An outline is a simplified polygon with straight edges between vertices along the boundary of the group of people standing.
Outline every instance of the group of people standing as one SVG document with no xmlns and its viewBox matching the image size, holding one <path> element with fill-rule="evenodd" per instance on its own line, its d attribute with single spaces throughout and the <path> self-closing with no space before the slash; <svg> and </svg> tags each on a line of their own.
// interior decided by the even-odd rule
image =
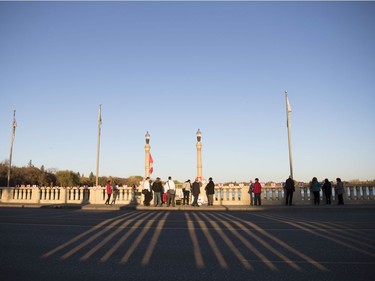
<svg viewBox="0 0 375 281">
<path fill-rule="evenodd" d="M 145 195 L 145 199 L 144 203 L 146 206 L 150 206 L 150 201 L 154 198 L 154 206 L 161 206 L 165 202 L 167 207 L 171 206 L 174 207 L 176 203 L 176 187 L 170 175 L 164 185 L 163 185 L 161 180 L 158 176 L 154 182 L 148 177 L 145 180 L 143 184 L 143 189 L 142 193 Z M 183 183 L 182 190 L 183 194 L 182 201 L 182 205 L 190 205 L 190 193 L 192 197 L 191 206 L 199 207 L 198 200 L 200 193 L 201 183 L 197 177 L 193 183 L 189 179 Z M 205 188 L 206 193 L 208 202 L 208 206 L 213 206 L 213 197 L 214 193 L 215 185 L 211 177 L 209 181 Z"/>
<path fill-rule="evenodd" d="M 314 205 L 319 205 L 320 203 L 320 190 L 323 190 L 326 200 L 326 204 L 329 205 L 331 204 L 332 190 L 332 185 L 330 181 L 326 178 L 324 181 L 323 185 L 319 183 L 316 177 L 314 177 L 310 185 L 310 189 L 313 193 L 314 197 Z M 343 197 L 344 193 L 344 186 L 340 178 L 336 178 L 337 183 L 335 187 L 335 190 L 338 196 L 338 205 L 344 205 Z"/>
<path fill-rule="evenodd" d="M 165 202 L 168 208 L 170 206 L 174 207 L 176 203 L 176 186 L 170 175 L 163 186 L 161 179 L 158 176 L 154 182 L 148 176 L 143 183 L 144 205 L 146 206 L 150 206 L 150 202 L 154 199 L 154 206 L 162 206 Z M 182 205 L 189 205 L 190 201 L 190 192 L 192 196 L 192 202 L 190 206 L 199 207 L 198 200 L 202 183 L 201 183 L 197 177 L 193 183 L 189 179 L 183 183 L 182 190 L 183 194 L 182 201 Z M 310 189 L 314 197 L 314 205 L 320 205 L 320 190 L 323 190 L 326 200 L 327 205 L 331 205 L 332 189 L 332 183 L 327 179 L 325 179 L 323 184 L 319 183 L 315 176 L 310 183 Z M 261 206 L 261 197 L 262 187 L 258 178 L 255 178 L 255 182 L 250 181 L 249 189 L 248 192 L 250 196 L 250 205 Z M 116 203 L 116 200 L 119 194 L 119 189 L 115 183 L 112 187 L 109 179 L 106 184 L 106 189 L 107 199 L 105 202 L 106 205 L 111 205 Z M 295 191 L 295 184 L 293 179 L 290 176 L 285 182 L 284 189 L 286 193 L 285 199 L 286 197 L 285 205 L 293 205 L 293 194 Z M 215 192 L 215 185 L 211 176 L 205 188 L 207 198 L 208 206 L 213 206 L 213 200 Z M 344 205 L 343 196 L 345 191 L 344 186 L 340 178 L 336 178 L 337 183 L 335 187 L 336 194 L 338 195 L 338 205 Z M 113 198 L 110 204 L 110 200 L 113 193 Z"/>
<path fill-rule="evenodd" d="M 248 192 L 250 196 L 250 204 L 251 206 L 256 205 L 261 205 L 261 193 L 262 187 L 260 183 L 258 178 L 255 178 L 255 182 L 253 183 L 250 179 L 250 183 Z M 253 192 L 254 194 L 254 198 L 253 197 Z M 253 201 L 253 199 L 254 200 L 254 204 Z"/>
<path fill-rule="evenodd" d="M 320 190 L 322 189 L 324 193 L 326 200 L 326 204 L 329 205 L 331 204 L 332 190 L 332 186 L 331 182 L 327 179 L 325 179 L 323 185 L 319 183 L 316 177 L 314 177 L 310 185 L 310 189 L 313 193 L 314 197 L 314 204 L 319 206 L 320 202 Z M 250 195 L 250 205 L 261 205 L 261 190 L 262 188 L 257 177 L 254 184 L 251 180 L 250 183 L 248 192 Z M 292 200 L 293 202 L 293 194 L 295 191 L 295 186 L 294 181 L 290 176 L 286 181 L 284 187 L 286 194 L 286 200 L 285 205 L 293 205 Z M 336 178 L 337 183 L 335 187 L 335 190 L 338 196 L 338 205 L 344 205 L 343 197 L 344 193 L 344 186 L 340 178 Z M 254 193 L 254 198 L 252 197 Z"/>
<path fill-rule="evenodd" d="M 112 205 L 116 203 L 116 200 L 119 194 L 119 191 L 117 183 L 112 186 L 110 181 L 109 179 L 106 183 L 106 190 L 107 198 L 105 202 L 106 205 Z M 112 196 L 113 193 L 113 198 L 111 202 L 110 204 L 110 200 Z"/>
</svg>

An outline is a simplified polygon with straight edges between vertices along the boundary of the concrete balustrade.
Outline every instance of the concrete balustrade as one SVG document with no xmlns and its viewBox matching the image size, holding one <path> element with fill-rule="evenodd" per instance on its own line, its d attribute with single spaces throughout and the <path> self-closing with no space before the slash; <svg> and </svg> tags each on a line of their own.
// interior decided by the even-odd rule
<svg viewBox="0 0 375 281">
<path fill-rule="evenodd" d="M 3 187 L 0 188 L 0 203 L 42 204 L 104 204 L 107 197 L 105 187 L 37 187 L 13 187 L 9 188 Z M 250 199 L 247 186 L 241 184 L 237 186 L 232 185 L 226 186 L 215 186 L 214 205 L 250 205 Z M 344 200 L 345 204 L 371 204 L 375 202 L 374 193 L 375 185 L 346 185 L 345 188 Z M 261 196 L 262 204 L 271 205 L 283 205 L 285 202 L 285 194 L 284 189 L 280 186 L 263 186 Z M 142 204 L 144 198 L 141 192 L 141 188 L 134 190 L 130 187 L 119 187 L 119 193 L 115 204 L 124 205 L 131 204 L 133 205 Z M 294 204 L 313 204 L 313 196 L 308 185 L 303 185 L 296 187 L 293 199 Z M 205 204 L 207 199 L 202 186 L 199 202 Z M 182 190 L 180 185 L 177 185 L 176 198 L 178 200 L 182 198 Z M 332 204 L 337 203 L 337 195 L 333 187 L 332 194 Z M 324 204 L 324 195 L 321 191 L 322 204 Z"/>
</svg>

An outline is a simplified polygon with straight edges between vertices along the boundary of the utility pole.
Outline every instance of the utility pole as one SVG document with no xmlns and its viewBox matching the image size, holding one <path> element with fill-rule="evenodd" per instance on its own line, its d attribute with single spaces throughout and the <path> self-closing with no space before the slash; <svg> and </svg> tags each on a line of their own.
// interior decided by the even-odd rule
<svg viewBox="0 0 375 281">
<path fill-rule="evenodd" d="M 100 145 L 101 127 L 102 123 L 101 112 L 101 105 L 102 107 L 101 103 L 99 106 L 98 121 L 98 135 L 97 148 L 97 152 L 96 169 L 96 186 L 98 186 L 98 182 L 99 168 L 99 161 L 100 149 Z"/>
<path fill-rule="evenodd" d="M 290 172 L 290 176 L 293 180 L 293 171 L 292 158 L 292 154 L 291 135 L 291 124 L 290 119 L 291 107 L 289 102 L 288 95 L 287 91 L 285 91 L 286 103 L 287 125 L 288 133 L 288 138 L 289 156 Z"/>
<path fill-rule="evenodd" d="M 10 153 L 9 163 L 7 179 L 7 187 L 9 190 L 10 184 L 10 179 L 11 169 L 12 161 L 13 145 L 15 137 L 15 132 L 17 125 L 15 117 L 16 111 L 17 110 L 14 110 L 13 115 L 12 132 L 11 136 Z"/>
</svg>

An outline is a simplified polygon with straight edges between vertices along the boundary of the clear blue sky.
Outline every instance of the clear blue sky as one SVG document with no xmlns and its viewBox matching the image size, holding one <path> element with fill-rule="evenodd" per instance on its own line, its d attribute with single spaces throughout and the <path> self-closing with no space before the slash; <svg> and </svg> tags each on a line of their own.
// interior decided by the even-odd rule
<svg viewBox="0 0 375 281">
<path fill-rule="evenodd" d="M 84 2 L 0 2 L 0 161 L 8 159 L 13 109 L 17 110 L 17 126 L 13 154 L 13 165 L 24 166 L 31 160 L 35 166 L 80 172 L 87 176 L 95 170 L 96 158 L 98 105 L 103 104 L 100 175 L 124 177 L 144 174 L 144 134 L 149 130 L 151 137 L 151 151 L 154 161 L 154 175 L 164 179 L 169 175 L 181 181 L 196 177 L 196 132 L 199 127 L 202 132 L 203 176 L 214 178 L 214 182 L 245 181 L 259 177 L 261 181 L 283 181 L 289 176 L 289 164 L 284 90 L 288 90 L 292 111 L 292 139 L 294 176 L 296 180 L 309 181 L 312 177 L 349 180 L 353 179 L 370 180 L 375 178 L 375 2 L 369 2 Z"/>
</svg>

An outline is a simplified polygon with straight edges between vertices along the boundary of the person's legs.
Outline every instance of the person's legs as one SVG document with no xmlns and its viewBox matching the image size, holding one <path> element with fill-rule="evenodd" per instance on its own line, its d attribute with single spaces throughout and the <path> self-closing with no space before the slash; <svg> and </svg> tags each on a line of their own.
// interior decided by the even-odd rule
<svg viewBox="0 0 375 281">
<path fill-rule="evenodd" d="M 289 205 L 293 205 L 292 200 L 293 202 L 293 193 L 295 192 L 291 191 L 290 192 L 290 198 Z"/>
<path fill-rule="evenodd" d="M 175 207 L 175 194 L 171 194 L 171 201 L 172 207 Z"/>
<path fill-rule="evenodd" d="M 209 194 L 207 195 L 208 201 L 208 205 L 211 206 L 213 205 L 213 194 Z"/>
</svg>

